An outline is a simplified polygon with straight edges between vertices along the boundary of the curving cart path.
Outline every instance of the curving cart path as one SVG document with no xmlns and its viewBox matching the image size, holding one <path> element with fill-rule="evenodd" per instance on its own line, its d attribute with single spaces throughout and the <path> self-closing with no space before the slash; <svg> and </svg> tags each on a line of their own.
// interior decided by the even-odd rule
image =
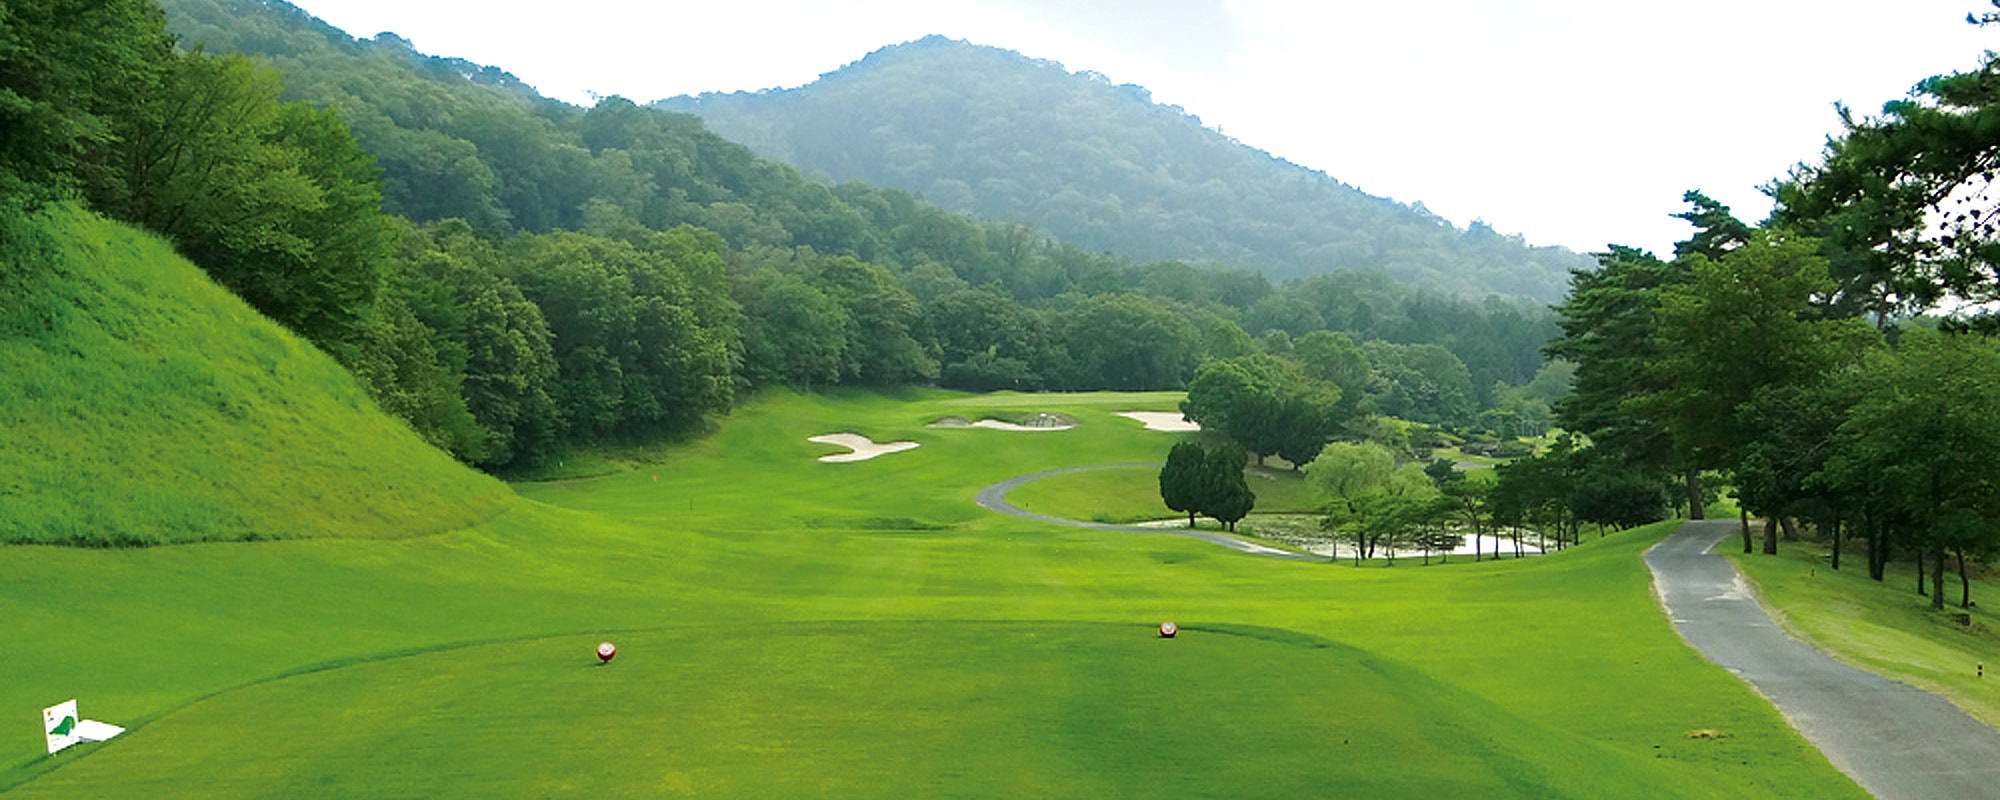
<svg viewBox="0 0 2000 800">
<path fill-rule="evenodd" d="M 1742 678 L 1773 703 L 1787 719 L 1838 768 L 1875 796 L 1884 799 L 2000 798 L 2000 734 L 1938 696 L 1838 662 L 1785 633 L 1759 603 L 1748 583 L 1726 558 L 1708 552 L 1716 543 L 1738 531 L 1736 520 L 1688 521 L 1644 555 L 1661 599 L 1678 633 L 1707 659 Z"/>
<path fill-rule="evenodd" d="M 1028 511 L 1006 502 L 1005 495 L 1020 485 L 1043 478 L 1066 473 L 1101 469 L 1161 466 L 1158 462 L 1135 462 L 1072 467 L 1048 470 L 1014 477 L 980 489 L 974 497 L 978 505 L 1001 514 L 1053 524 L 1107 531 L 1178 535 L 1198 539 L 1241 552 L 1284 560 L 1320 562 L 1326 558 L 1290 552 L 1255 544 L 1221 534 L 1198 530 L 1109 524 L 1067 519 Z"/>
</svg>

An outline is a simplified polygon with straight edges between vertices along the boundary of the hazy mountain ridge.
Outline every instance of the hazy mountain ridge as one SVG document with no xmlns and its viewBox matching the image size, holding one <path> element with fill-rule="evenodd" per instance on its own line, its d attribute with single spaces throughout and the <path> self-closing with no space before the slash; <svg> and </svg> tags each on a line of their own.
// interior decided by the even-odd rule
<svg viewBox="0 0 2000 800">
<path fill-rule="evenodd" d="M 713 133 L 698 116 L 609 97 L 586 110 L 539 96 L 498 69 L 422 54 L 393 33 L 353 40 L 277 0 L 163 0 L 169 28 L 185 45 L 248 55 L 278 70 L 284 99 L 333 109 L 381 169 L 382 210 L 428 229 L 405 236 L 388 270 L 392 304 L 411 310 L 409 343 L 432 342 L 432 374 L 445 379 L 466 370 L 458 390 L 394 393 L 505 411 L 509 403 L 475 403 L 465 387 L 542 386 L 526 360 L 492 360 L 490 374 L 440 356 L 484 346 L 460 320 L 462 293 L 437 290 L 439 263 L 484 270 L 491 285 L 514 284 L 543 317 L 516 319 L 528 340 L 554 342 L 555 380 L 546 393 L 562 412 L 532 434 L 571 430 L 575 420 L 598 420 L 583 435 L 608 436 L 621 424 L 599 412 L 584 386 L 645 387 L 651 383 L 596 380 L 599 347 L 633 356 L 625 375 L 657 373 L 621 336 L 594 344 L 604 326 L 583 327 L 549 272 L 600 269 L 604 248 L 651 248 L 663 233 L 691 226 L 681 241 L 712 258 L 673 262 L 702 296 L 659 299 L 693 314 L 734 356 L 703 376 L 748 392 L 771 386 L 928 383 L 967 389 L 1179 388 L 1203 358 L 1230 357 L 1332 330 L 1375 348 L 1383 379 L 1369 386 L 1385 411 L 1425 420 L 1471 420 L 1499 385 L 1520 386 L 1535 378 L 1554 319 L 1539 303 L 1462 282 L 1398 280 L 1368 265 L 1276 285 L 1244 268 L 1202 269 L 1174 259 L 1139 264 L 1127 256 L 1089 251 L 1033 227 L 953 213 L 894 189 L 851 180 L 832 185 Z M 472 427 L 431 424 L 424 433 L 470 459 L 482 458 L 479 429 L 507 442 L 512 426 L 541 417 L 501 414 Z M 1227 167 L 1248 151 L 1194 122 L 1158 128 Z M 1309 200 L 1325 178 L 1258 153 L 1255 162 Z M 1153 105 L 1137 87 L 1125 87 L 1127 112 L 1181 120 L 1183 112 Z M 1142 157 L 1136 148 L 1114 162 L 1080 147 L 1078 161 L 1101 171 Z M 1424 361 L 1449 375 L 1396 366 L 1446 350 L 1451 357 Z M 638 392 L 629 408 L 687 408 L 680 402 L 654 403 Z M 1350 191 L 1353 203 L 1398 211 L 1393 203 Z M 1435 217 L 1414 217 L 1425 230 L 1451 232 Z M 1215 178 L 1206 187 L 1227 195 L 1235 188 Z M 1093 108 L 1092 88 L 1070 106 Z M 1287 234 L 1275 220 L 1257 230 Z M 974 55 L 1019 57 L 975 48 Z M 518 459 L 523 449 L 492 450 Z M 1459 259 L 1477 266 L 1505 260 Z"/>
<path fill-rule="evenodd" d="M 1570 268 L 1590 268 L 1591 259 L 1560 247 L 1535 247 L 1478 223 L 1463 231 L 1420 207 L 1382 198 L 1229 138 L 1178 107 L 1156 104 L 1146 89 L 1008 51 L 935 36 L 882 49 L 800 88 L 670 98 L 655 105 L 700 115 L 715 132 L 764 154 L 837 180 L 856 179 L 910 191 L 946 209 L 1031 224 L 1075 245 L 1144 260 L 1177 259 L 1256 269 L 1277 280 L 1350 268 L 1378 268 L 1410 283 L 1472 296 L 1496 293 L 1552 300 L 1562 295 Z"/>
</svg>

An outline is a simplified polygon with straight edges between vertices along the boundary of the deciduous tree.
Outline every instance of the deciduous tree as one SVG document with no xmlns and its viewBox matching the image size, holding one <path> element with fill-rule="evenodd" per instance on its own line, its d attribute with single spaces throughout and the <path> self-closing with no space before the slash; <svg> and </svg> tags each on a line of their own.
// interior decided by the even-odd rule
<svg viewBox="0 0 2000 800">
<path fill-rule="evenodd" d="M 1376 443 L 1333 442 L 1324 446 L 1320 452 L 1304 469 L 1307 480 L 1326 501 L 1325 528 L 1348 532 L 1356 537 L 1356 565 L 1366 556 L 1373 532 L 1357 526 L 1366 518 L 1371 499 L 1391 478 L 1395 471 L 1394 457 L 1388 448 Z"/>
<path fill-rule="evenodd" d="M 1972 336 L 1952 336 L 1916 330 L 1905 333 L 1896 354 L 1877 354 L 1870 359 L 1861 394 L 1839 431 L 1840 442 L 1825 468 L 1842 484 L 1870 486 L 1870 499 L 1883 506 L 1905 543 L 1927 555 L 1933 608 L 1943 607 L 1943 567 L 1948 554 L 1984 555 L 2000 544 L 2000 482 L 1993 477 L 1993 464 L 2000 460 L 2000 353 L 1989 340 Z"/>
</svg>

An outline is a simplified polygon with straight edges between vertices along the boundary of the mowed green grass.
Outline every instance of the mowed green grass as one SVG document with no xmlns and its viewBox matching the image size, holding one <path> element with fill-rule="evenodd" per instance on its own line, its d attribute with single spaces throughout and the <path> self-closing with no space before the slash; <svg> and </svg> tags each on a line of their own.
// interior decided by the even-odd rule
<svg viewBox="0 0 2000 800">
<path fill-rule="evenodd" d="M 971 492 L 995 479 L 1055 466 L 1145 459 L 1170 440 L 1110 414 L 1157 398 L 1113 395 L 982 397 L 913 391 L 899 396 L 771 394 L 749 403 L 707 439 L 667 451 L 656 470 L 518 488 L 534 501 L 466 531 L 406 539 L 245 543 L 114 551 L 13 547 L 0 552 L 0 614 L 16 647 L 0 649 L 0 706 L 30 712 L 75 695 L 86 716 L 135 726 L 124 738 L 47 758 L 31 725 L 0 729 L 0 784 L 23 796 L 245 795 L 540 796 L 565 794 L 751 796 L 1288 795 L 1345 792 L 1361 796 L 1626 797 L 1860 796 L 1758 698 L 1680 644 L 1654 605 L 1638 555 L 1663 529 L 1626 533 L 1543 559 L 1422 569 L 1294 564 L 1246 556 L 1180 537 L 1070 530 L 994 516 L 972 506 Z M 935 415 L 1009 401 L 1073 414 L 1085 424 L 1066 434 L 924 429 Z M 924 442 L 922 448 L 853 464 L 821 464 L 807 436 L 841 429 Z M 624 648 L 611 667 L 591 667 L 590 646 L 608 637 Z M 1161 643 L 1151 627 L 1172 618 L 1191 630 Z M 1706 728 L 1730 738 L 1689 739 Z"/>
<path fill-rule="evenodd" d="M 707 438 L 666 448 L 647 467 L 595 479 L 518 486 L 520 497 L 443 461 L 379 452 L 380 475 L 348 448 L 408 444 L 366 433 L 387 423 L 332 377 L 285 384 L 266 369 L 163 362 L 150 368 L 139 354 L 167 344 L 120 331 L 119 316 L 45 329 L 34 315 L 8 317 L 41 355 L 11 350 L 14 366 L 57 356 L 63 391 L 4 406 L 53 426 L 0 448 L 0 493 L 71 491 L 107 533 L 177 519 L 160 530 L 202 540 L 217 528 L 172 508 L 219 507 L 244 519 L 338 519 L 310 538 L 117 549 L 0 545 L 0 719 L 0 792 L 26 797 L 993 796 L 1860 797 L 1744 685 L 1699 659 L 1676 638 L 1653 601 L 1638 553 L 1664 529 L 1634 531 L 1540 559 L 1432 568 L 1356 568 L 1266 560 L 1172 535 L 1102 533 L 993 516 L 971 502 L 977 488 L 1014 475 L 1066 466 L 1159 460 L 1173 439 L 1112 414 L 1173 408 L 1176 395 L 769 394 L 749 401 Z M 40 708 L 75 697 L 85 717 L 130 726 L 125 736 L 48 757 L 32 720 Z M 91 287 L 129 281 L 120 303 L 183 291 L 186 272 L 119 271 L 116 247 L 64 267 Z M 1083 424 L 1060 434 L 925 428 L 936 417 L 994 412 L 1067 412 Z M 839 431 L 920 442 L 920 448 L 857 464 L 822 464 L 808 436 Z M 94 383 L 154 379 L 152 368 L 217 378 L 153 404 Z M 229 307 L 198 302 L 185 327 L 234 347 Z M 123 421 L 70 437 L 62 411 L 39 402 L 77 402 Z M 148 477 L 41 483 L 72 455 L 102 463 L 92 474 Z M 182 412 L 243 406 L 249 426 L 178 425 Z M 252 428 L 293 417 L 313 435 L 261 440 Z M 88 236 L 135 243 L 137 259 L 165 262 L 157 246 L 108 228 Z M 623 648 L 611 666 L 594 667 L 590 648 L 608 638 Z M 471 515 L 449 502 L 467 488 L 487 505 Z M 134 502 L 171 477 L 172 503 Z M 1187 626 L 1171 643 L 1152 633 L 1162 619 Z M 35 518 L 59 527 L 73 518 L 59 509 Z M 104 304 L 70 303 L 85 318 Z"/>
<path fill-rule="evenodd" d="M 355 775 L 382 775 L 369 791 L 408 796 L 542 796 L 567 794 L 965 796 L 1382 796 L 1408 790 L 1414 773 L 1435 791 L 1491 796 L 1545 796 L 1552 786 L 1584 791 L 1618 786 L 1558 773 L 1531 738 L 1466 712 L 1485 703 L 1350 648 L 1284 631 L 1247 626 L 1189 626 L 1172 641 L 1141 625 L 933 621 L 912 623 L 820 623 L 674 628 L 623 635 L 621 658 L 600 667 L 585 636 L 565 636 L 481 645 L 373 661 L 248 687 L 166 717 L 111 757 L 90 758 L 22 788 L 22 796 L 68 797 L 116 784 L 157 797 L 265 794 L 275 789 L 353 786 Z M 270 740 L 294 743 L 311 757 L 274 757 Z M 272 715 L 274 709 L 319 708 L 333 702 L 340 713 Z M 1301 717 L 1279 737 L 1262 724 L 1285 715 Z M 433 769 L 401 769 L 415 759 Z M 214 778 L 187 784 L 189 772 Z"/>
<path fill-rule="evenodd" d="M 1058 517 L 1110 523 L 1121 523 L 1172 518 L 1178 515 L 1164 505 L 1159 490 L 1157 466 L 1111 468 L 1054 475 L 1021 485 L 1007 495 L 1008 502 L 1024 509 Z M 1251 467 L 1245 480 L 1256 497 L 1255 513 L 1316 513 L 1325 504 L 1300 473 Z M 1165 448 L 1178 440 L 1166 437 L 1189 435 L 1150 432 L 1163 439 Z"/>
</svg>

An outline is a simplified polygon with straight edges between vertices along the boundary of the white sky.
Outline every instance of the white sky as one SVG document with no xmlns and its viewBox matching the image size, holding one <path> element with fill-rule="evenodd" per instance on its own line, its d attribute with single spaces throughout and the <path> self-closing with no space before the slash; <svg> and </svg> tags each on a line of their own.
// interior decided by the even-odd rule
<svg viewBox="0 0 2000 800">
<path fill-rule="evenodd" d="M 1834 102 L 1871 114 L 1928 75 L 1974 68 L 2000 33 L 1964 24 L 1967 12 L 1991 10 L 1986 0 L 1430 0 L 928 0 L 293 0 L 307 11 L 359 37 L 392 30 L 424 52 L 502 67 L 552 97 L 588 106 L 593 95 L 621 95 L 642 103 L 679 94 L 799 86 L 881 47 L 935 33 L 1012 50 L 1149 88 L 1158 102 L 1178 105 L 1238 140 L 1382 196 L 1419 203 L 1460 225 L 1481 218 L 1502 232 L 1591 253 L 1615 242 L 1666 253 L 1691 230 L 1673 214 L 1685 189 L 1699 188 L 1755 223 L 1770 211 L 1757 187 L 1818 156 L 1827 135 L 1838 130 Z"/>
</svg>

